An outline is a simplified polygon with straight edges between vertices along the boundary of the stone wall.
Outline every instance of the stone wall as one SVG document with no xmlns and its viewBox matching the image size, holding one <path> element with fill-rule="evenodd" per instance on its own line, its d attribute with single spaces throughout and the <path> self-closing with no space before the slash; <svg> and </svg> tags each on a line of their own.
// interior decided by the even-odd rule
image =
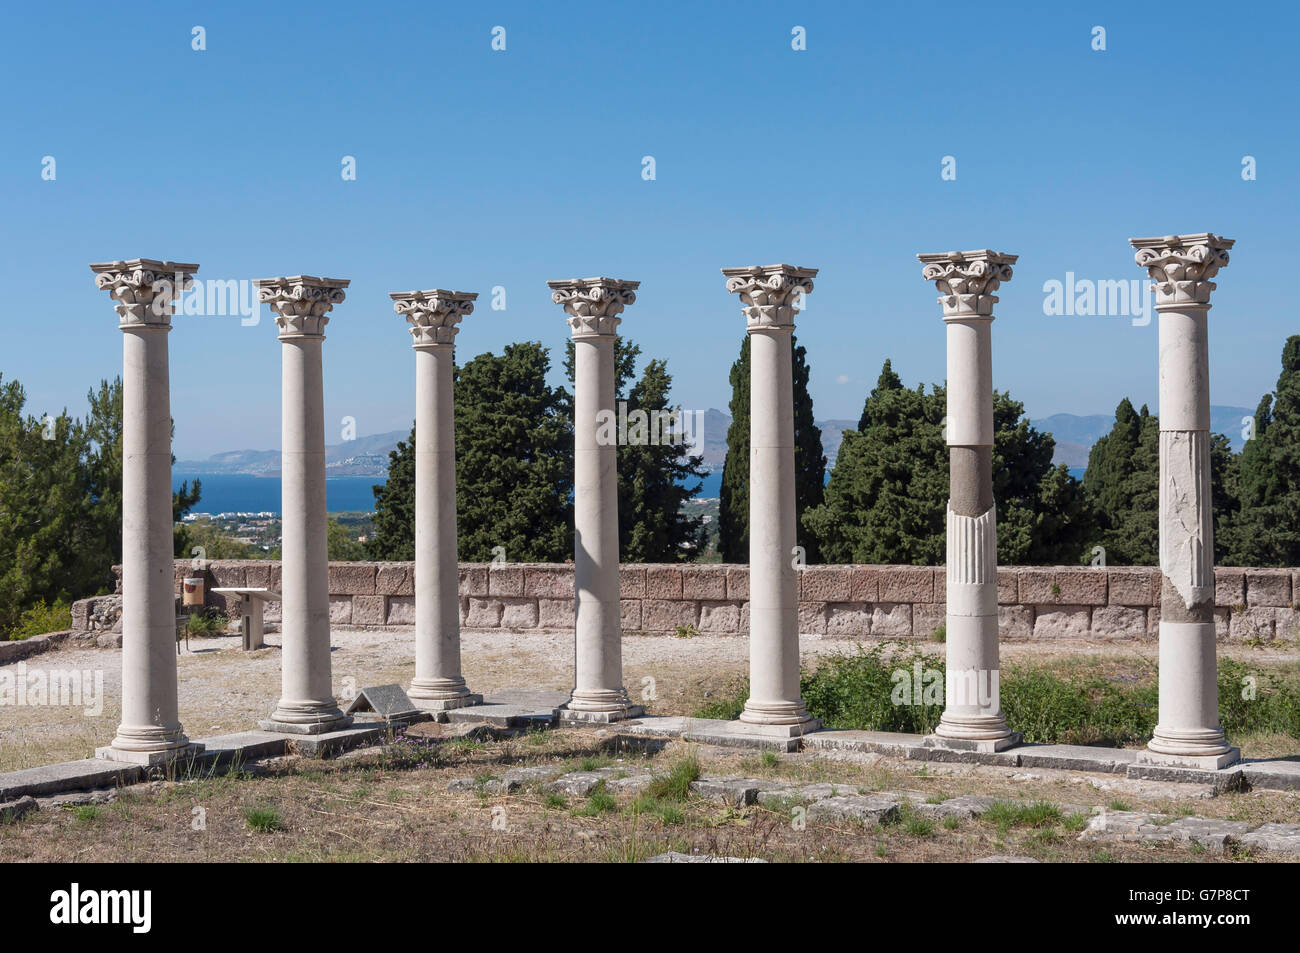
<svg viewBox="0 0 1300 953">
<path fill-rule="evenodd" d="M 998 572 L 1001 638 L 1009 640 L 1155 638 L 1159 620 L 1160 572 L 1154 568 L 1005 567 Z M 824 637 L 929 638 L 944 621 L 945 576 L 943 567 L 883 566 L 811 566 L 799 572 L 800 633 Z M 748 631 L 748 569 L 741 565 L 703 564 L 699 565 L 626 565 L 621 568 L 622 619 L 625 632 L 672 633 L 680 626 L 693 626 L 701 633 L 744 636 Z M 460 565 L 461 623 L 468 629 L 559 631 L 573 626 L 573 570 L 571 564 Z M 1216 616 L 1219 639 L 1249 640 L 1296 639 L 1300 634 L 1300 570 L 1216 569 Z M 331 618 L 336 624 L 369 627 L 413 625 L 414 619 L 413 563 L 331 563 L 329 569 Z M 279 586 L 280 565 L 269 561 L 211 561 L 204 573 L 209 604 L 236 615 L 235 600 L 210 592 L 219 586 Z M 187 561 L 176 561 L 177 594 L 182 577 L 196 574 Z M 268 603 L 266 621 L 279 622 L 280 604 Z"/>
</svg>

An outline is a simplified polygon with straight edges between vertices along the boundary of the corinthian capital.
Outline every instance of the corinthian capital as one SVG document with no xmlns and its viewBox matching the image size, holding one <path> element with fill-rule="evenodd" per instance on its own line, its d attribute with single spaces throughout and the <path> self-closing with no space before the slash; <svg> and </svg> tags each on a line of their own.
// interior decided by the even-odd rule
<svg viewBox="0 0 1300 953">
<path fill-rule="evenodd" d="M 597 278 L 548 281 L 554 303 L 561 305 L 569 316 L 567 320 L 574 338 L 595 335 L 614 335 L 622 319 L 618 317 L 626 306 L 634 303 L 639 282 L 597 277 Z"/>
<path fill-rule="evenodd" d="M 1130 244 L 1136 249 L 1135 260 L 1139 266 L 1145 268 L 1153 281 L 1157 307 L 1194 304 L 1208 306 L 1211 292 L 1217 287 L 1211 279 L 1229 263 L 1228 251 L 1236 243 L 1208 232 L 1160 237 L 1130 239 Z"/>
<path fill-rule="evenodd" d="M 344 289 L 350 284 L 349 280 L 299 275 L 255 280 L 259 302 L 267 304 L 273 314 L 282 339 L 323 335 L 324 327 L 329 321 L 328 312 L 345 298 Z"/>
<path fill-rule="evenodd" d="M 967 251 L 916 255 L 923 264 L 923 279 L 934 282 L 941 295 L 937 299 L 942 306 L 945 319 L 981 317 L 992 319 L 993 306 L 1000 299 L 994 293 L 1002 283 L 1012 278 L 1012 266 L 1019 257 L 984 249 Z"/>
<path fill-rule="evenodd" d="M 813 291 L 812 278 L 818 274 L 818 269 L 777 264 L 765 266 L 752 266 L 722 269 L 726 282 L 727 292 L 739 294 L 749 331 L 772 328 L 794 328 L 794 316 L 802 305 L 802 296 Z"/>
<path fill-rule="evenodd" d="M 404 316 L 410 325 L 410 332 L 414 340 L 412 346 L 416 348 L 446 346 L 452 345 L 459 330 L 457 326 L 463 317 L 473 312 L 477 294 L 439 289 L 390 293 L 395 312 Z"/>
<path fill-rule="evenodd" d="M 109 292 L 123 329 L 134 327 L 170 327 L 170 320 L 176 300 L 193 285 L 192 275 L 200 268 L 198 264 L 182 263 L 139 258 L 128 260 L 91 264 L 96 286 Z"/>
</svg>

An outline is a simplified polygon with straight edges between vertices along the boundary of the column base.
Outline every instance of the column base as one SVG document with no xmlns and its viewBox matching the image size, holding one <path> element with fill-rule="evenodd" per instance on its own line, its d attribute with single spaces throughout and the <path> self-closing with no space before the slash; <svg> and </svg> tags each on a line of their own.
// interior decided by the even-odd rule
<svg viewBox="0 0 1300 953">
<path fill-rule="evenodd" d="M 566 706 L 555 709 L 555 715 L 560 723 L 573 724 L 607 724 L 641 717 L 645 715 L 644 707 L 628 703 L 624 707 L 613 710 L 592 711 Z"/>
<path fill-rule="evenodd" d="M 941 734 L 936 728 L 936 732 L 925 737 L 923 743 L 926 748 L 938 748 L 956 751 L 964 751 L 982 753 L 996 753 L 1023 744 L 1023 734 L 1019 732 L 1009 732 L 1005 735 L 992 738 L 979 738 L 951 737 Z"/>
<path fill-rule="evenodd" d="M 125 749 L 108 746 L 95 749 L 94 754 L 96 759 L 122 762 L 146 766 L 162 766 L 197 756 L 205 750 L 202 744 L 187 742 L 179 746 L 158 750 L 145 751 Z"/>
<path fill-rule="evenodd" d="M 483 704 L 483 696 L 479 694 L 466 694 L 451 698 L 423 698 L 411 696 L 408 694 L 414 707 L 423 712 L 431 712 L 435 713 L 476 706 Z"/>
<path fill-rule="evenodd" d="M 783 728 L 792 728 L 791 736 L 820 728 L 822 724 L 807 712 L 801 701 L 793 702 L 760 702 L 750 699 L 746 701 L 738 720 L 743 723 L 757 727 L 778 729 Z M 815 722 L 817 728 L 809 727 Z"/>
<path fill-rule="evenodd" d="M 728 722 L 728 724 L 737 726 L 739 730 L 748 735 L 778 738 L 793 738 L 798 737 L 821 730 L 824 723 L 819 719 L 806 715 L 806 720 L 796 723 L 785 723 L 777 724 L 746 721 L 743 712 L 737 722 Z"/>
<path fill-rule="evenodd" d="M 1232 765 L 1240 761 L 1240 748 L 1230 747 L 1222 753 L 1200 755 L 1170 754 L 1148 748 L 1137 755 L 1135 763 L 1141 765 L 1150 765 L 1168 767 L 1177 767 L 1204 770 L 1218 770 Z"/>
<path fill-rule="evenodd" d="M 344 729 L 352 725 L 353 719 L 345 714 L 332 702 L 286 702 L 282 700 L 267 720 L 259 721 L 259 727 L 264 731 L 287 734 L 316 735 Z"/>
</svg>

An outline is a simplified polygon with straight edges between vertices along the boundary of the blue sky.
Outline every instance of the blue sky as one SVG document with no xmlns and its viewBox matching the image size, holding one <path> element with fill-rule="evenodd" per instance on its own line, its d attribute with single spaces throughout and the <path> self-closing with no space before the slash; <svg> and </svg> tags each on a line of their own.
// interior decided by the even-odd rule
<svg viewBox="0 0 1300 953">
<path fill-rule="evenodd" d="M 1300 327 L 1291 299 L 1291 224 L 1300 218 L 1293 5 L 944 3 L 366 4 L 322 2 L 12 6 L 0 35 L 3 131 L 0 144 L 1 373 L 26 385 L 32 411 L 84 409 L 88 387 L 121 371 L 121 339 L 107 294 L 95 290 L 87 262 L 141 256 L 200 262 L 199 278 L 236 279 L 302 273 L 351 278 L 348 300 L 335 309 L 325 345 L 328 441 L 345 415 L 362 435 L 410 426 L 415 368 L 404 322 L 392 312 L 387 292 L 439 286 L 481 292 L 480 307 L 461 326 L 459 360 L 526 338 L 544 341 L 559 359 L 568 331 L 545 280 L 602 274 L 643 282 L 621 329 L 649 355 L 666 358 L 686 408 L 723 407 L 744 321 L 718 269 L 777 260 L 822 269 L 797 335 L 809 351 L 817 417 L 856 418 L 886 356 L 910 384 L 944 377 L 944 331 L 933 288 L 922 281 L 915 253 L 986 247 L 1021 255 L 1014 280 L 1003 287 L 994 330 L 995 383 L 1025 402 L 1031 415 L 1110 412 L 1123 395 L 1156 406 L 1156 328 L 1119 316 L 1044 316 L 1043 282 L 1073 273 L 1089 279 L 1139 279 L 1128 237 L 1209 230 L 1238 240 L 1211 311 L 1212 401 L 1251 406 L 1275 383 L 1283 340 Z M 179 317 L 170 338 L 177 456 L 279 444 L 279 346 L 266 312 L 259 326 L 242 327 L 239 317 Z M 493 286 L 506 288 L 506 311 L 487 307 Z M 506 27 L 506 51 L 492 51 L 492 27 Z M 1106 51 L 1091 49 L 1093 26 L 1106 28 Z M 791 50 L 793 27 L 805 27 L 807 50 Z M 940 178 L 943 156 L 956 158 L 956 180 Z M 206 29 L 206 51 L 191 49 L 192 27 Z M 356 180 L 340 176 L 346 155 L 356 157 Z M 43 157 L 55 157 L 56 179 L 41 178 Z M 1254 182 L 1241 178 L 1246 155 L 1258 163 Z M 645 155 L 655 157 L 655 180 L 641 178 Z"/>
</svg>

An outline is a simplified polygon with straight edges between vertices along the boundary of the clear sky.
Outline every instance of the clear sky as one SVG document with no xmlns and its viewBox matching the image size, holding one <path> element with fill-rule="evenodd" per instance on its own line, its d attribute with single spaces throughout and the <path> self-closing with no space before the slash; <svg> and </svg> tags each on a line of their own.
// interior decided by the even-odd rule
<svg viewBox="0 0 1300 953">
<path fill-rule="evenodd" d="M 0 27 L 0 224 L 0 371 L 27 386 L 30 411 L 84 410 L 87 389 L 121 371 L 121 336 L 107 295 L 94 288 L 88 262 L 143 256 L 201 263 L 200 279 L 242 279 L 301 273 L 351 278 L 347 300 L 334 311 L 324 352 L 329 443 L 344 415 L 363 435 L 410 426 L 415 365 L 404 321 L 392 312 L 387 292 L 434 286 L 481 292 L 480 308 L 461 325 L 458 360 L 529 338 L 544 341 L 559 361 L 568 331 L 545 280 L 603 274 L 643 282 L 621 330 L 649 355 L 666 358 L 685 408 L 727 407 L 727 373 L 744 332 L 737 300 L 725 293 L 720 267 L 779 261 L 822 269 L 797 334 L 809 351 L 816 416 L 856 418 L 886 356 L 910 385 L 944 377 L 944 331 L 934 289 L 922 281 L 915 253 L 989 247 L 1021 256 L 1013 281 L 1003 287 L 994 330 L 995 384 L 1025 402 L 1031 415 L 1109 413 L 1123 396 L 1156 406 L 1156 322 L 1136 327 L 1128 316 L 1045 316 L 1045 281 L 1140 279 L 1127 238 L 1209 230 L 1238 240 L 1211 311 L 1212 401 L 1252 407 L 1275 383 L 1283 340 L 1300 329 L 1291 286 L 1300 158 L 1294 42 L 1299 17 L 1294 4 L 975 3 L 321 3 L 10 4 Z M 177 456 L 279 446 L 279 345 L 266 312 L 255 327 L 234 316 L 177 317 L 170 339 Z M 506 310 L 489 308 L 492 287 L 506 288 Z M 343 156 L 355 157 L 356 180 L 342 178 Z M 506 50 L 491 49 L 495 26 L 505 27 Z M 1254 156 L 1257 178 L 1243 180 L 1243 156 Z M 206 50 L 192 50 L 194 26 L 204 27 Z M 792 50 L 794 27 L 804 27 L 807 49 Z M 945 155 L 956 159 L 956 179 L 941 177 Z M 1105 27 L 1106 50 L 1094 51 L 1094 26 Z M 655 179 L 643 179 L 643 156 L 654 156 Z"/>
</svg>

